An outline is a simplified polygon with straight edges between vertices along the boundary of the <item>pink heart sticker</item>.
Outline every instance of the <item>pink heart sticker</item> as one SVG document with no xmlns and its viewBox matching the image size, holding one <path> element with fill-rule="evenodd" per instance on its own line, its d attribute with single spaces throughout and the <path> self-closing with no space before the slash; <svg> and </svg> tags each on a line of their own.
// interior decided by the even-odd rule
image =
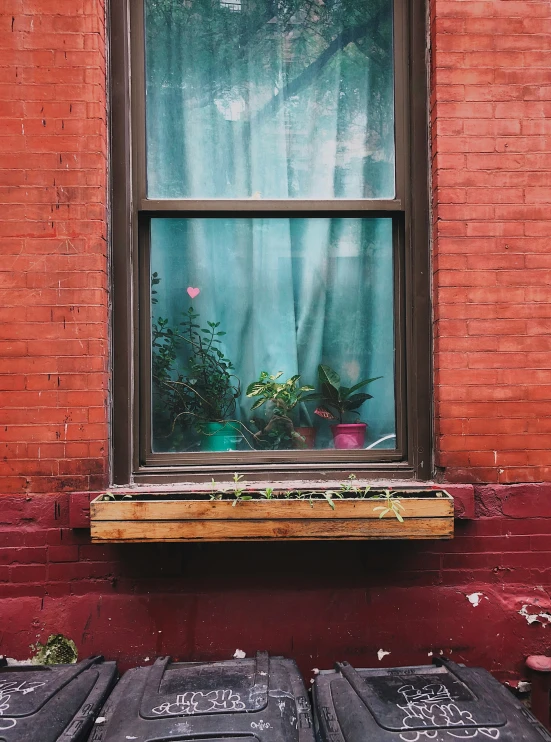
<svg viewBox="0 0 551 742">
<path fill-rule="evenodd" d="M 188 287 L 187 290 L 188 295 L 193 299 L 200 293 L 200 289 L 198 288 Z"/>
</svg>

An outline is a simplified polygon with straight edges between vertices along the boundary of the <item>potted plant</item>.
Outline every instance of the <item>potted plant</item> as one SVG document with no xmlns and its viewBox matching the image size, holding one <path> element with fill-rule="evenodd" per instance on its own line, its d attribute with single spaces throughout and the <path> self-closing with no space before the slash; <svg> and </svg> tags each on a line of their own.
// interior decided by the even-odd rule
<svg viewBox="0 0 551 742">
<path fill-rule="evenodd" d="M 271 403 L 272 414 L 267 423 L 257 418 L 253 419 L 259 431 L 254 435 L 255 444 L 262 448 L 313 448 L 315 441 L 315 430 L 312 425 L 294 428 L 293 412 L 299 403 L 303 408 L 303 401 L 309 393 L 314 391 L 314 387 L 305 385 L 299 386 L 300 375 L 295 375 L 283 382 L 278 381 L 284 372 L 271 375 L 264 371 L 260 375 L 258 380 L 250 384 L 246 391 L 247 397 L 256 398 L 250 410 L 255 411 L 266 403 Z"/>
<path fill-rule="evenodd" d="M 359 415 L 358 409 L 373 395 L 358 391 L 381 377 L 376 377 L 363 380 L 350 387 L 341 385 L 340 376 L 329 366 L 321 364 L 318 367 L 318 377 L 320 385 L 320 391 L 308 396 L 307 399 L 322 401 L 315 411 L 317 415 L 325 419 L 338 420 L 337 424 L 331 426 L 335 449 L 358 449 L 364 447 L 367 424 L 363 422 L 345 422 L 345 418 L 351 415 Z"/>
<path fill-rule="evenodd" d="M 295 427 L 295 432 L 304 439 L 306 449 L 314 449 L 316 441 L 316 429 L 313 424 L 307 408 L 304 402 L 300 401 L 298 405 L 299 425 Z"/>
<path fill-rule="evenodd" d="M 197 321 L 199 315 L 190 307 L 184 314 L 184 320 L 178 329 L 170 328 L 167 319 L 160 318 L 152 325 L 152 365 L 153 379 L 158 396 L 158 405 L 163 408 L 170 421 L 170 432 L 174 432 L 177 425 L 184 429 L 193 428 L 201 437 L 201 449 L 205 451 L 217 451 L 234 450 L 242 437 L 240 421 L 231 419 L 235 411 L 237 399 L 241 392 L 240 382 L 233 373 L 233 365 L 220 348 L 221 338 L 226 333 L 219 330 L 220 322 L 207 322 L 204 328 Z M 179 350 L 188 345 L 187 368 L 184 373 L 175 370 Z"/>
</svg>

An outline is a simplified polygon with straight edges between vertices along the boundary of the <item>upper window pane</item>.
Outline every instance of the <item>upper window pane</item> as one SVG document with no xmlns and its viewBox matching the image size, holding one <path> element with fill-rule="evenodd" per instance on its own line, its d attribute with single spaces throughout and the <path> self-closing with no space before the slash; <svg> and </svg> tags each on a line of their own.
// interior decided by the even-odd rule
<svg viewBox="0 0 551 742">
<path fill-rule="evenodd" d="M 392 0 L 159 0 L 145 0 L 147 193 L 149 198 L 292 198 L 311 199 L 395 197 L 394 84 Z"/>
</svg>

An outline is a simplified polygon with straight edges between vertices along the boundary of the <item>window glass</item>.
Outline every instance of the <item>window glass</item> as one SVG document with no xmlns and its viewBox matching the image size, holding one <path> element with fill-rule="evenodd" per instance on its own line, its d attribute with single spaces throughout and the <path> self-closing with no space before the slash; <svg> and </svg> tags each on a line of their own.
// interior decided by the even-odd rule
<svg viewBox="0 0 551 742">
<path fill-rule="evenodd" d="M 392 218 L 152 218 L 150 231 L 152 375 L 152 451 L 202 452 L 200 451 L 365 448 L 378 441 L 377 448 L 395 449 L 395 416 L 393 231 Z M 335 430 L 340 424 L 353 423 L 353 428 Z"/>
<path fill-rule="evenodd" d="M 312 199 L 351 198 L 389 199 L 394 197 L 394 85 L 392 0 L 145 0 L 147 197 L 152 198 L 289 198 Z"/>
</svg>

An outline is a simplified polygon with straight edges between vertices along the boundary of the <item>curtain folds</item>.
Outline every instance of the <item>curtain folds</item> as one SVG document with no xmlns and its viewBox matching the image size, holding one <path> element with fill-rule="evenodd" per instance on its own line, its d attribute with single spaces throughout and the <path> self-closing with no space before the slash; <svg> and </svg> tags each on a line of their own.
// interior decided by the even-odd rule
<svg viewBox="0 0 551 742">
<path fill-rule="evenodd" d="M 276 1 L 146 0 L 146 103 L 147 185 L 149 198 L 218 198 L 287 199 L 394 198 L 394 134 L 392 4 L 389 0 Z M 154 218 L 151 223 L 151 271 L 161 278 L 152 315 L 177 323 L 191 304 L 202 320 L 222 323 L 224 350 L 233 363 L 243 388 L 237 416 L 248 425 L 251 401 L 243 392 L 262 370 L 272 374 L 283 371 L 283 380 L 299 372 L 302 383 L 315 385 L 317 364 L 331 365 L 350 386 L 362 378 L 383 376 L 366 390 L 374 396 L 360 408 L 361 419 L 369 423 L 367 444 L 395 431 L 394 364 L 394 290 L 392 219 L 328 218 L 219 218 Z M 328 424 L 318 419 L 318 448 L 332 445 Z M 156 433 L 154 420 L 154 445 L 159 451 L 167 446 Z M 186 294 L 187 286 L 201 289 L 193 302 Z M 392 438 L 382 447 L 394 448 Z"/>
</svg>

